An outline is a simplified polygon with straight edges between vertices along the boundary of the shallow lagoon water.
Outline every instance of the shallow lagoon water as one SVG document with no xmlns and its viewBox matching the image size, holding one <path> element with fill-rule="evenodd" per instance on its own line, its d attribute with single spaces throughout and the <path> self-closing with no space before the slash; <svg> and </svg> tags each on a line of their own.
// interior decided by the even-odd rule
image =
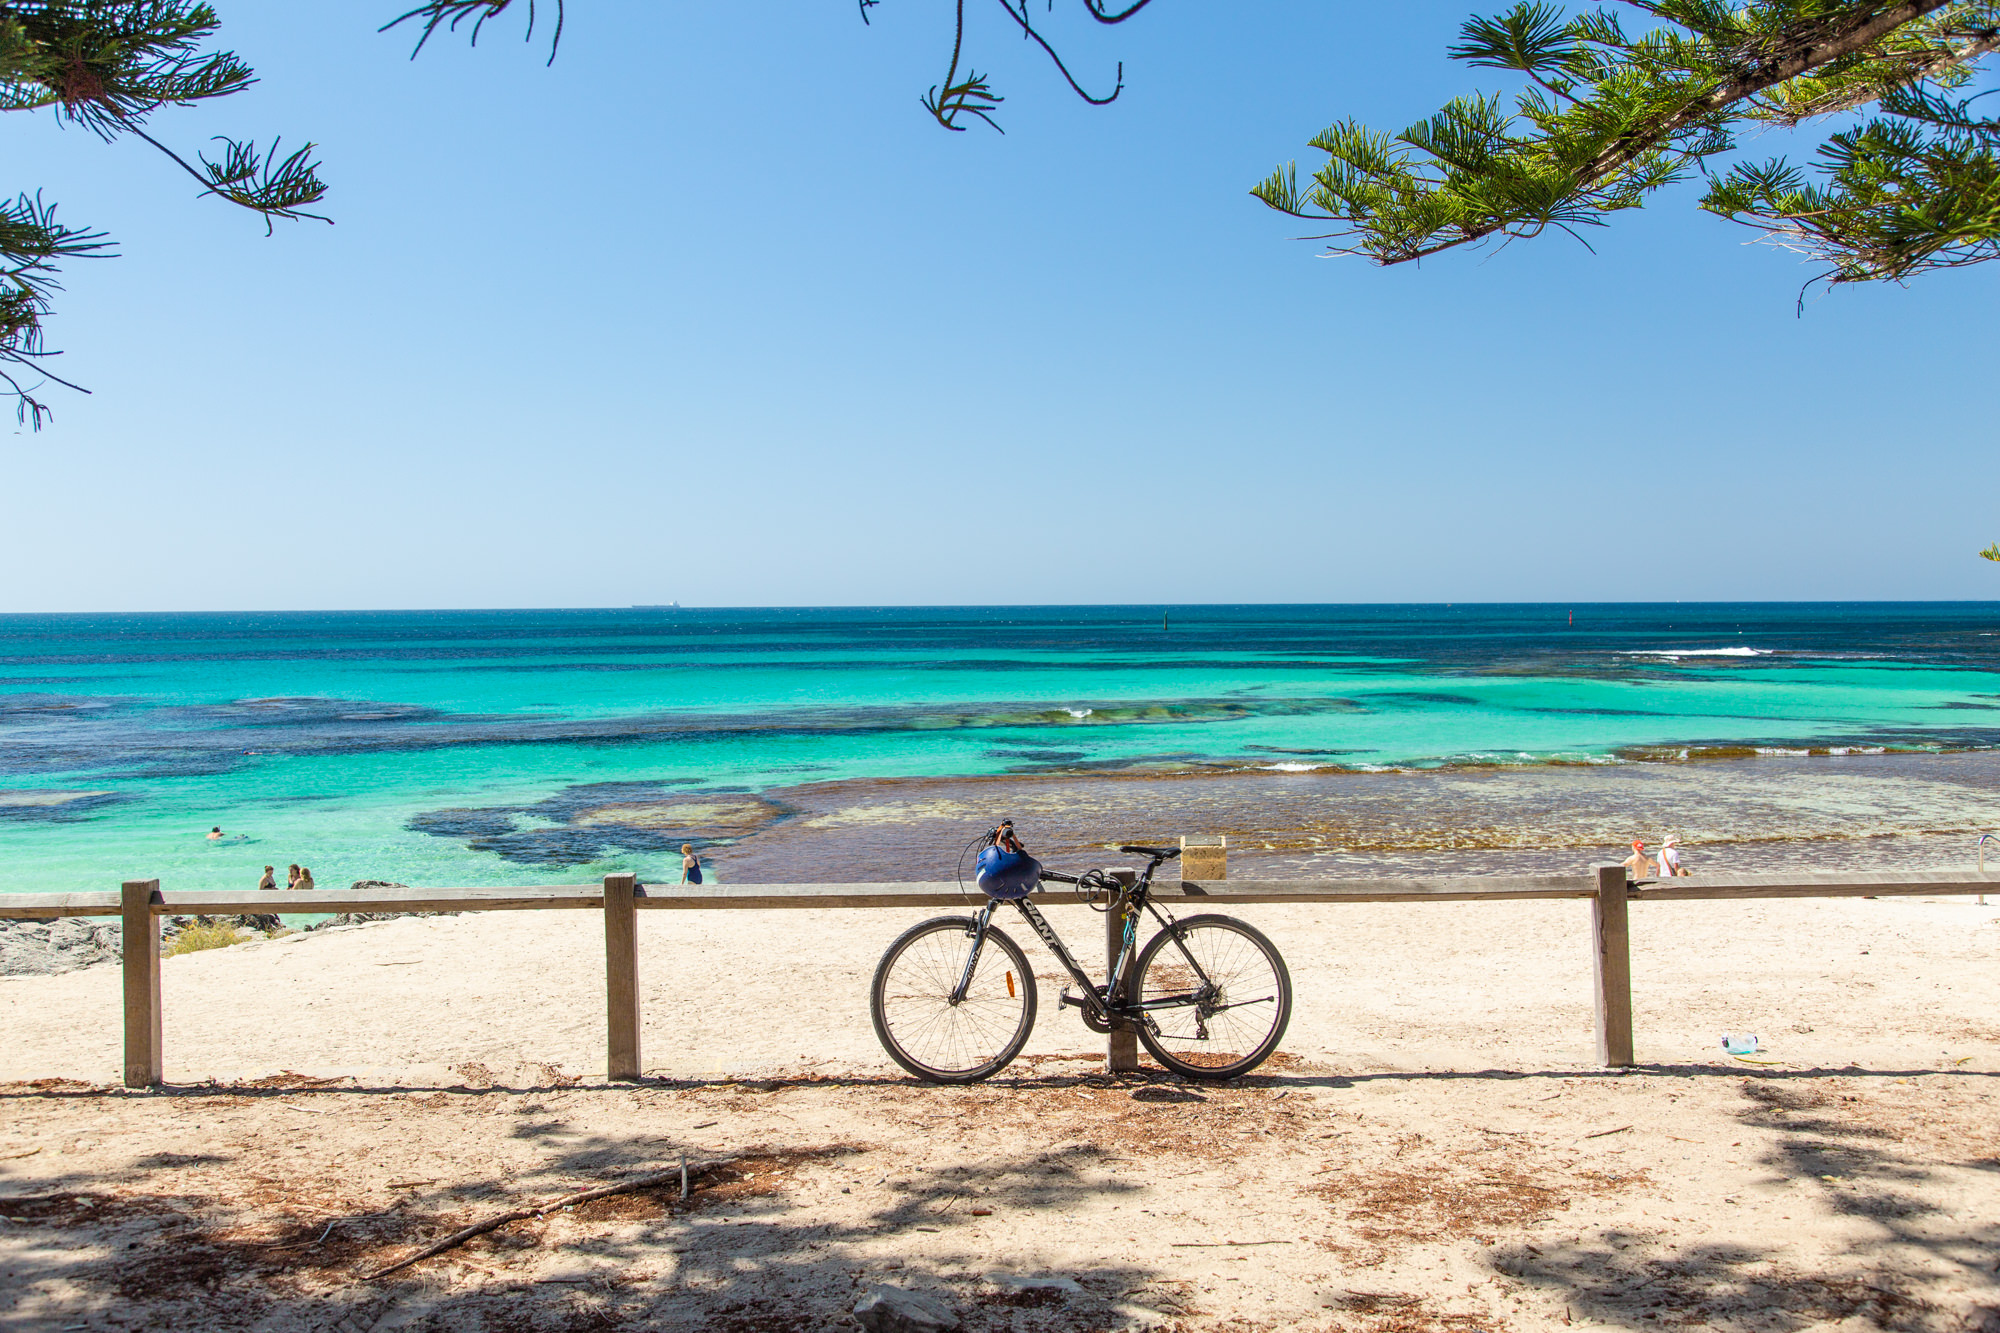
<svg viewBox="0 0 2000 1333">
<path fill-rule="evenodd" d="M 368 877 L 431 885 L 577 882 L 620 868 L 671 879 L 682 840 L 701 843 L 724 878 L 949 878 L 964 828 L 1041 804 L 1047 836 L 1082 856 L 1093 843 L 1182 832 L 1228 832 L 1244 856 L 1336 874 L 1374 868 L 1489 869 L 1582 864 L 1627 835 L 1674 830 L 1747 866 L 1790 857 L 1968 861 L 1974 832 L 2000 824 L 1987 754 L 2000 738 L 2000 604 L 1051 608 L 439 612 L 0 617 L 0 892 L 104 888 L 138 875 L 186 888 L 251 887 L 263 864 L 307 863 L 324 887 Z M 214 823 L 243 839 L 204 841 Z"/>
</svg>

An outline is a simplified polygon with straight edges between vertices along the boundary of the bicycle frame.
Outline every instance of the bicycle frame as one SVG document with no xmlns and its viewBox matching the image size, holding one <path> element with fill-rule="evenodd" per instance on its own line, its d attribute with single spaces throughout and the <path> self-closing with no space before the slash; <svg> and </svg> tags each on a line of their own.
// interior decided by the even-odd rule
<svg viewBox="0 0 2000 1333">
<path fill-rule="evenodd" d="M 1214 983 L 1183 944 L 1173 919 L 1149 899 L 1152 877 L 1161 862 L 1155 858 L 1132 887 L 1118 893 L 1106 909 L 1122 912 L 1124 920 L 1121 946 L 1102 992 L 1072 954 L 1047 920 L 1026 896 L 1012 902 L 1078 986 L 1086 1019 L 1102 1025 L 1117 1017 L 1148 1021 L 1146 1010 L 1201 1004 L 1215 990 Z M 1136 954 L 1136 933 L 1142 909 L 1150 913 L 1171 938 L 1201 983 L 1200 993 L 1165 997 L 1146 1002 L 1110 1004 L 1109 997 L 1118 994 Z M 989 899 L 975 917 L 974 940 L 959 982 L 949 997 L 952 1004 L 962 1002 L 969 989 L 998 901 Z"/>
</svg>

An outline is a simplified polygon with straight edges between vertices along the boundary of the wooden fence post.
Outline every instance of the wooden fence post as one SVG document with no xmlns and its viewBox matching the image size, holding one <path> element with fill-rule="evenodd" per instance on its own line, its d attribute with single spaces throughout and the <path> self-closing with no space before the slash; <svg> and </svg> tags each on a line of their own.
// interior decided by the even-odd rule
<svg viewBox="0 0 2000 1333">
<path fill-rule="evenodd" d="M 1226 878 L 1227 839 L 1223 836 L 1182 836 L 1179 841 L 1183 853 L 1178 861 L 1181 879 L 1197 881 L 1221 880 Z"/>
<path fill-rule="evenodd" d="M 1628 889 L 1626 867 L 1618 865 L 1596 868 L 1596 892 L 1592 900 L 1595 1017 L 1598 1059 L 1609 1068 L 1634 1065 L 1633 1021 L 1630 978 Z"/>
<path fill-rule="evenodd" d="M 152 910 L 159 886 L 159 880 L 124 881 L 121 891 L 124 1033 L 124 1086 L 131 1088 L 157 1087 L 163 1082 L 160 931 L 159 919 Z"/>
<path fill-rule="evenodd" d="M 1125 924 L 1128 917 L 1129 903 L 1125 890 L 1136 882 L 1137 873 L 1129 869 L 1115 869 L 1107 872 L 1121 885 L 1120 891 L 1107 906 L 1105 915 L 1107 951 L 1107 981 L 1117 963 L 1124 942 Z M 1138 1050 L 1136 1028 L 1128 1021 L 1113 1018 L 1107 1040 L 1107 1072 L 1129 1072 L 1138 1070 Z M 1107 997 L 1114 1002 L 1129 997 L 1134 978 L 1128 974 L 1117 991 Z"/>
<path fill-rule="evenodd" d="M 635 874 L 623 873 L 605 876 L 603 895 L 607 980 L 608 1050 L 608 1077 L 615 1080 L 638 1079 L 641 1073 L 641 1016 L 638 980 Z"/>
</svg>

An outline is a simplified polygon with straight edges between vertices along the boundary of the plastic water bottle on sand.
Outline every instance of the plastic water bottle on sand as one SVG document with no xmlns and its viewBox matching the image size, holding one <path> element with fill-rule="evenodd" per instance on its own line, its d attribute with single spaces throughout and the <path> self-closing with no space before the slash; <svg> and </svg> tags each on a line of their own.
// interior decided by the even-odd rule
<svg viewBox="0 0 2000 1333">
<path fill-rule="evenodd" d="M 1753 1054 L 1758 1050 L 1759 1044 L 1757 1035 L 1744 1033 L 1728 1033 L 1722 1037 L 1722 1048 L 1728 1053 L 1735 1055 Z"/>
</svg>

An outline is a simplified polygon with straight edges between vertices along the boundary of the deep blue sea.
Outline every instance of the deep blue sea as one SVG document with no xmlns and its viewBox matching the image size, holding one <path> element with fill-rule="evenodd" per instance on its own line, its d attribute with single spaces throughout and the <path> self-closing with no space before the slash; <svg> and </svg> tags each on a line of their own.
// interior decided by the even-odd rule
<svg viewBox="0 0 2000 1333">
<path fill-rule="evenodd" d="M 369 877 L 424 885 L 577 882 L 619 869 L 672 878 L 683 841 L 699 845 L 723 879 L 947 878 L 967 831 L 1008 813 L 1075 853 L 1118 838 L 1224 831 L 1245 857 L 1338 874 L 1359 867 L 1493 868 L 1579 863 L 1628 835 L 1672 831 L 1741 865 L 1802 858 L 1970 858 L 1975 833 L 2000 824 L 2000 603 L 1740 604 L 589 610 L 0 616 L 0 892 L 102 889 L 140 875 L 183 888 L 252 887 L 263 865 L 308 864 L 323 888 Z"/>
</svg>

